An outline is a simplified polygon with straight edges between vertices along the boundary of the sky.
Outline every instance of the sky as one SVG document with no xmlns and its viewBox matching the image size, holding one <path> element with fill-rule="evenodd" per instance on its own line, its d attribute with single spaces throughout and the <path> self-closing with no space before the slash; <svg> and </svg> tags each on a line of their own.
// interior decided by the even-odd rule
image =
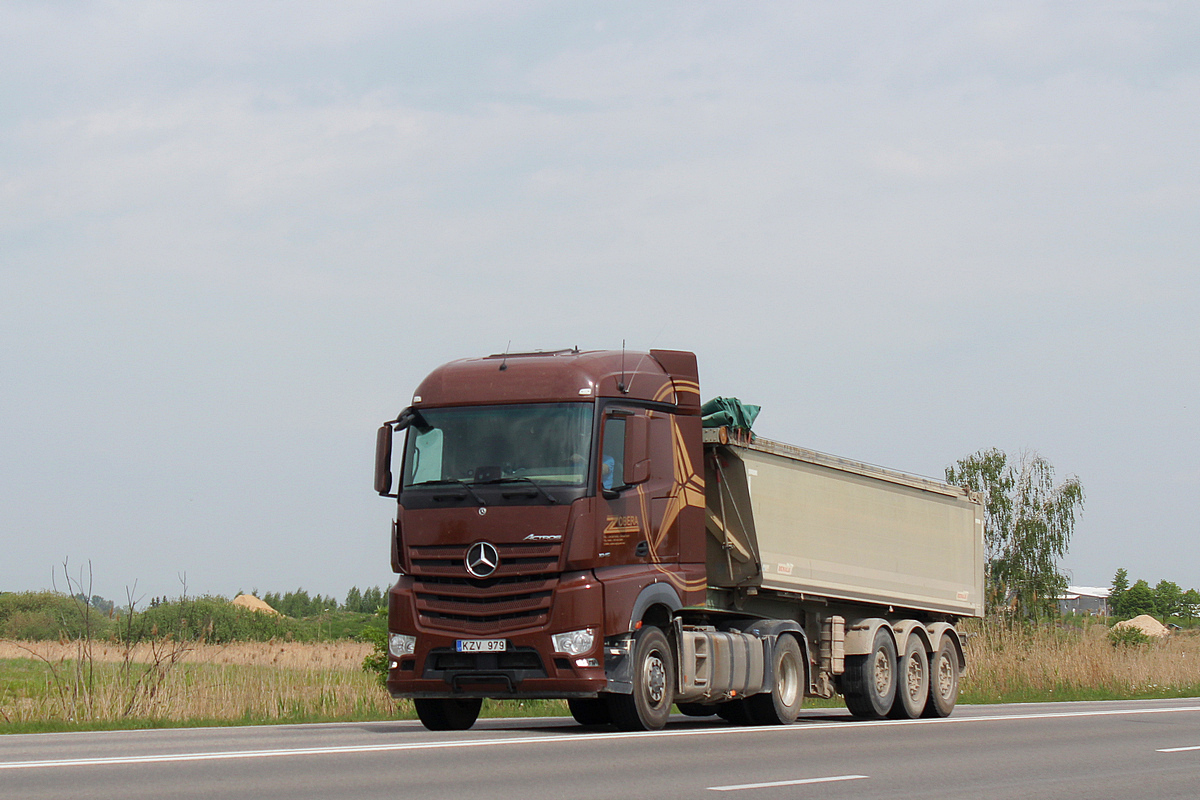
<svg viewBox="0 0 1200 800">
<path fill-rule="evenodd" d="M 391 582 L 388 536 L 395 505 L 372 492 L 374 434 L 435 366 L 456 358 L 530 349 L 686 349 L 698 353 L 703 396 L 735 396 L 764 408 L 754 429 L 765 437 L 935 478 L 949 465 L 983 448 L 1042 454 L 1062 477 L 1077 475 L 1087 495 L 1064 566 L 1073 584 L 1107 586 L 1120 566 L 1134 579 L 1200 586 L 1200 48 L 1200 5 L 1185 2 L 1005 3 L 420 2 L 14 1 L 0 7 L 0 591 L 66 587 L 68 578 L 109 599 L 303 589 L 331 596 Z"/>
</svg>

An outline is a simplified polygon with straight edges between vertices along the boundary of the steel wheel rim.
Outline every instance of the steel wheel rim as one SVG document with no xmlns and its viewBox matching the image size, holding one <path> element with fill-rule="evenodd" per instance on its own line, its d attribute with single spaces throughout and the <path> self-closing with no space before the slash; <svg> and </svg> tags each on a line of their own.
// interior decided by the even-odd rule
<svg viewBox="0 0 1200 800">
<path fill-rule="evenodd" d="M 906 680 L 909 697 L 915 699 L 920 697 L 922 693 L 922 685 L 924 677 L 922 665 L 915 654 L 908 659 L 906 673 Z"/>
<path fill-rule="evenodd" d="M 937 679 L 939 695 L 944 698 L 949 697 L 953 689 L 954 680 L 953 667 L 950 662 L 949 657 L 944 654 L 939 658 L 938 667 L 938 679 Z"/>
<path fill-rule="evenodd" d="M 646 659 L 644 666 L 644 676 L 648 699 L 656 706 L 662 703 L 666 693 L 666 667 L 657 650 L 650 653 Z"/>
<path fill-rule="evenodd" d="M 778 695 L 783 704 L 789 707 L 793 705 L 797 698 L 800 682 L 798 672 L 798 666 L 794 659 L 785 655 L 780 664 L 780 680 L 778 690 Z"/>
<path fill-rule="evenodd" d="M 874 678 L 876 693 L 881 697 L 887 696 L 892 680 L 892 672 L 890 660 L 885 652 L 881 650 L 876 652 L 874 663 Z"/>
</svg>

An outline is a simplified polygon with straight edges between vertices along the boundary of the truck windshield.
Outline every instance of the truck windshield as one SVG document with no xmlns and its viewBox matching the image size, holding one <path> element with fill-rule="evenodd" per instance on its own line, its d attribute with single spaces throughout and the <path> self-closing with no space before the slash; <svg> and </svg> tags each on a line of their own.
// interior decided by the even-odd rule
<svg viewBox="0 0 1200 800">
<path fill-rule="evenodd" d="M 587 478 L 592 432 L 592 405 L 585 403 L 559 403 L 429 409 L 421 409 L 421 426 L 414 425 L 408 429 L 404 461 L 404 487 L 447 482 L 482 483 L 510 480 L 548 485 L 583 486 Z"/>
</svg>

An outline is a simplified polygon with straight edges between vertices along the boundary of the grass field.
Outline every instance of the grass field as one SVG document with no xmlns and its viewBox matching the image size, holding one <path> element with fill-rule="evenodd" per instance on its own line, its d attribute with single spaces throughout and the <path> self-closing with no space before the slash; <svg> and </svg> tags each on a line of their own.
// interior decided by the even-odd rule
<svg viewBox="0 0 1200 800">
<path fill-rule="evenodd" d="M 393 702 L 372 675 L 360 668 L 372 645 L 356 642 L 260 642 L 186 646 L 163 643 L 141 645 L 127 652 L 121 644 L 91 643 L 90 654 L 78 643 L 0 641 L 0 728 L 6 732 L 296 722 L 377 720 L 414 717 L 410 702 Z M 983 703 L 1200 696 L 1200 635 L 1180 634 L 1141 647 L 1113 647 L 1102 625 L 1083 630 L 1049 628 L 1023 632 L 982 626 L 968 638 L 968 671 L 962 680 L 960 703 Z M 485 703 L 485 716 L 535 716 L 567 714 L 565 703 L 557 700 Z M 837 701 L 813 701 L 811 705 L 837 705 Z"/>
</svg>

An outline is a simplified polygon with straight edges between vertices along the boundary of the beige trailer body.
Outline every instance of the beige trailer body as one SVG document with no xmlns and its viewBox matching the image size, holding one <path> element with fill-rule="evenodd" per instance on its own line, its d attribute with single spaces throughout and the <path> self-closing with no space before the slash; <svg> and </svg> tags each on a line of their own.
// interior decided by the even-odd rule
<svg viewBox="0 0 1200 800">
<path fill-rule="evenodd" d="M 709 585 L 726 588 L 760 588 L 805 598 L 872 604 L 895 612 L 916 611 L 963 617 L 983 615 L 983 508 L 979 498 L 958 487 L 763 439 L 734 439 L 726 429 L 705 430 Z"/>
</svg>

